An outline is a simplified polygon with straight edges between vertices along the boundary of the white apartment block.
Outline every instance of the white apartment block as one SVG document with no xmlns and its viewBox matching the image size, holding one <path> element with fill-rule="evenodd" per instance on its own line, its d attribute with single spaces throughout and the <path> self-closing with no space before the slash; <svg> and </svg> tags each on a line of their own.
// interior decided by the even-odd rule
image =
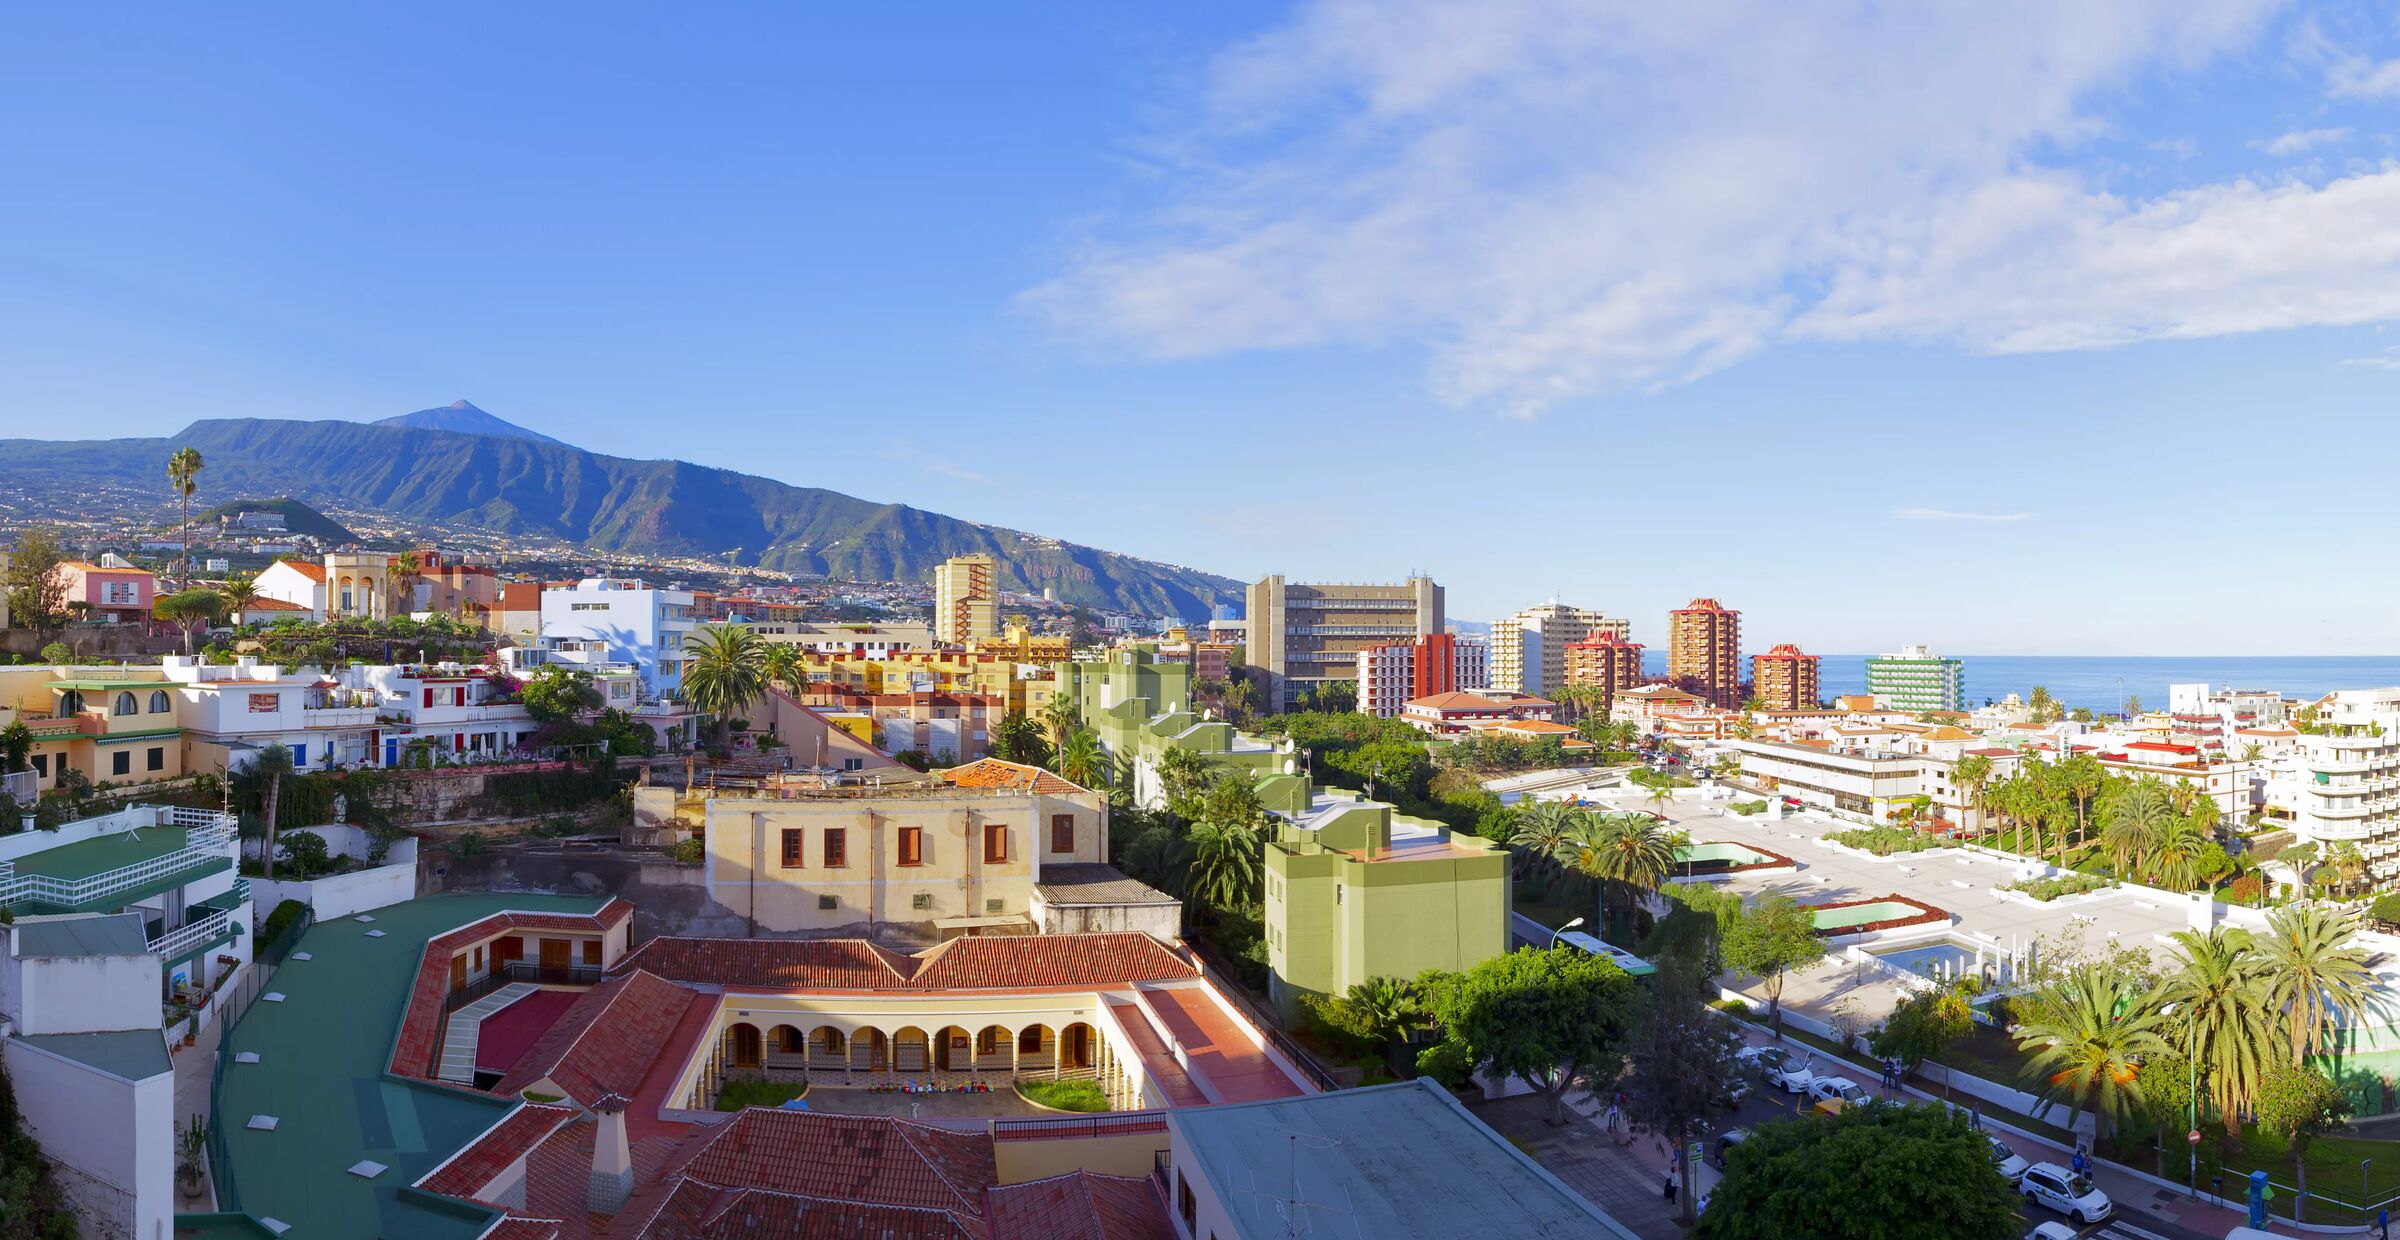
<svg viewBox="0 0 2400 1240">
<path fill-rule="evenodd" d="M 1416 696 L 1418 643 L 1394 642 L 1364 648 L 1356 655 L 1357 711 L 1381 718 L 1398 718 L 1407 702 Z M 1490 646 L 1479 640 L 1452 634 L 1452 684 L 1447 691 L 1479 691 L 1489 687 Z"/>
<path fill-rule="evenodd" d="M 1455 663 L 1458 689 L 1462 691 L 1479 691 L 1492 688 L 1492 645 L 1486 637 L 1463 635 L 1456 636 Z"/>
<path fill-rule="evenodd" d="M 1493 623 L 1490 641 L 1490 670 L 1485 687 L 1541 696 L 1565 684 L 1565 649 L 1568 644 L 1591 640 L 1606 635 L 1629 641 L 1629 621 L 1609 617 L 1598 611 L 1563 604 L 1554 599 L 1547 603 L 1520 611 Z"/>
<path fill-rule="evenodd" d="M 2400 875 L 2400 688 L 2335 691 L 2303 713 L 2296 754 L 2280 763 L 2267 782 L 2267 804 L 2288 814 L 2297 840 L 2322 844 L 2354 843 L 2368 860 L 2371 876 L 2379 883 Z"/>
<path fill-rule="evenodd" d="M 1837 750 L 1818 746 L 1769 741 L 1736 739 L 1725 743 L 1740 759 L 1743 778 L 1770 794 L 1791 798 L 1809 807 L 1887 823 L 1894 805 L 1927 794 L 1928 757 L 1891 751 Z"/>
<path fill-rule="evenodd" d="M 636 579 L 586 578 L 567 588 L 545 589 L 541 595 L 541 648 L 588 656 L 592 662 L 620 662 L 632 665 L 640 676 L 646 699 L 680 700 L 684 641 L 695 627 L 693 596 L 689 591 L 656 588 Z"/>
</svg>

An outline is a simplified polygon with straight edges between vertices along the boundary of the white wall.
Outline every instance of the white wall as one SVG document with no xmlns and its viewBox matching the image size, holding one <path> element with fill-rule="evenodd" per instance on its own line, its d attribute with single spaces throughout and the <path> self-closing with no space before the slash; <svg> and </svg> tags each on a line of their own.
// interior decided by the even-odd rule
<svg viewBox="0 0 2400 1240">
<path fill-rule="evenodd" d="M 272 881 L 256 878 L 251 879 L 254 907 L 270 912 L 286 898 L 311 906 L 319 920 L 369 911 L 413 899 L 416 894 L 415 841 L 409 840 L 395 845 L 387 865 L 299 882 Z M 400 858 L 404 847 L 408 856 Z"/>
<path fill-rule="evenodd" d="M 30 1034 L 78 1033 L 158 1027 L 162 1013 L 163 983 L 159 958 L 145 953 L 137 956 L 15 957 L 14 927 L 10 933 L 10 959 L 0 966 L 0 991 L 19 1032 Z"/>
<path fill-rule="evenodd" d="M 139 1082 L 126 1081 L 12 1038 L 5 1043 L 5 1061 L 25 1127 L 41 1147 L 78 1214 L 86 1237 L 126 1237 L 145 1240 L 171 1235 L 174 1208 L 173 1169 L 175 1130 L 174 1075 L 171 1070 Z"/>
</svg>

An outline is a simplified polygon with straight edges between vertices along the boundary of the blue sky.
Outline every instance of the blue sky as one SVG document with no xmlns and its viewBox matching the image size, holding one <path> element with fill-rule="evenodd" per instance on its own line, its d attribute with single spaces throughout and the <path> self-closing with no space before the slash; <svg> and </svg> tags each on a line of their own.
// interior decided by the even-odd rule
<svg viewBox="0 0 2400 1240">
<path fill-rule="evenodd" d="M 1980 653 L 2388 653 L 2400 650 L 2400 585 L 2389 571 L 2400 388 L 2400 32 L 2378 7 L 2207 2 L 1967 6 L 1951 17 L 1887 5 L 1662 5 L 1374 3 L 937 7 L 889 17 L 828 7 L 637 11 L 586 6 L 286 6 L 126 13 L 54 6 L 17 15 L 0 62 L 0 436 L 161 435 L 203 416 L 372 418 L 459 399 L 597 451 L 722 465 L 1246 576 L 1379 580 L 1430 571 L 1469 619 L 1559 596 L 1633 617 L 1637 638 L 1660 639 L 1666 609 L 1703 593 L 1745 609 L 1751 641 L 1847 653 L 1918 641 Z"/>
</svg>

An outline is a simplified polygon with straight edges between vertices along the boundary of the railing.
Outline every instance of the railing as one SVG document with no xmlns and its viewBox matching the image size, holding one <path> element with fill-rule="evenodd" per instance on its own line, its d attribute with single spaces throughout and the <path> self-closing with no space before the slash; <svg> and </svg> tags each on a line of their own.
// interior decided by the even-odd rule
<svg viewBox="0 0 2400 1240">
<path fill-rule="evenodd" d="M 989 1126 L 994 1139 L 1027 1138 L 1047 1138 L 1070 1134 L 1079 1137 L 1126 1135 L 1160 1131 L 1167 1127 L 1164 1113 L 1156 1109 L 1108 1114 L 1062 1115 L 1044 1117 L 994 1119 Z"/>
<path fill-rule="evenodd" d="M 197 921 L 192 921 L 149 942 L 149 949 L 152 953 L 168 959 L 172 959 L 203 944 L 225 936 L 229 933 L 230 913 L 221 910 Z"/>
<path fill-rule="evenodd" d="M 453 1012 L 478 1000 L 509 984 L 510 980 L 503 970 L 495 970 L 463 987 L 449 993 L 444 1000 L 444 1013 Z"/>
<path fill-rule="evenodd" d="M 596 985 L 602 980 L 602 968 L 596 965 L 548 966 L 520 961 L 509 961 L 500 966 L 499 972 L 510 982 L 529 982 L 550 985 Z"/>
</svg>

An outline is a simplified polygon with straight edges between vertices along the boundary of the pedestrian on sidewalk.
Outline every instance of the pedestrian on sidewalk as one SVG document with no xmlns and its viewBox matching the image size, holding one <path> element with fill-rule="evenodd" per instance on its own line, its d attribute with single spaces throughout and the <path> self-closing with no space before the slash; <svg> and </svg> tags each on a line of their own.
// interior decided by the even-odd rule
<svg viewBox="0 0 2400 1240">
<path fill-rule="evenodd" d="M 1677 1183 L 1674 1169 L 1671 1165 L 1666 1171 L 1663 1183 L 1663 1196 L 1665 1201 L 1671 1205 L 1675 1203 L 1677 1195 Z"/>
</svg>

